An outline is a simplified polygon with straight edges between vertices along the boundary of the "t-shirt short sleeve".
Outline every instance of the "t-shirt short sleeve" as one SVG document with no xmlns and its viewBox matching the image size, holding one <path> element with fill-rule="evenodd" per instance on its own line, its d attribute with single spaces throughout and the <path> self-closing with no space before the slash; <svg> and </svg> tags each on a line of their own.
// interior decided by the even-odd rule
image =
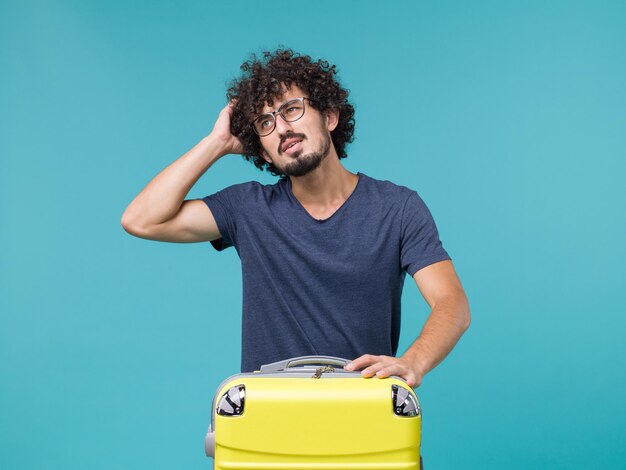
<svg viewBox="0 0 626 470">
<path fill-rule="evenodd" d="M 221 238 L 211 241 L 212 246 L 217 250 L 221 251 L 229 247 L 236 245 L 236 209 L 239 205 L 238 202 L 238 192 L 236 186 L 231 186 L 211 195 L 201 198 L 210 209 L 217 224 Z"/>
<path fill-rule="evenodd" d="M 438 231 L 431 213 L 416 191 L 412 191 L 405 203 L 402 215 L 402 220 L 400 254 L 401 267 L 412 276 L 421 269 L 436 262 L 450 259 L 439 238 Z"/>
</svg>

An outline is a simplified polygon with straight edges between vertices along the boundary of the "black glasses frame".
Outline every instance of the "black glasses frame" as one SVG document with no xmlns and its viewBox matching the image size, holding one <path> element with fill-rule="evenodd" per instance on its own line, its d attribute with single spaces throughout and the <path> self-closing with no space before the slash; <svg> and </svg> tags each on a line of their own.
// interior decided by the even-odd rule
<svg viewBox="0 0 626 470">
<path fill-rule="evenodd" d="M 313 102 L 316 100 L 312 100 L 307 97 L 301 97 L 292 99 L 281 105 L 278 110 L 266 113 L 261 114 L 254 118 L 250 123 L 255 133 L 261 137 L 266 136 L 270 134 L 275 130 L 276 126 L 276 115 L 280 115 L 285 122 L 294 122 L 302 118 L 306 111 L 304 100 L 307 100 Z M 298 118 L 289 120 L 283 115 L 283 111 L 287 105 L 293 104 L 295 102 L 301 102 L 303 109 L 302 114 Z M 273 124 L 270 130 L 266 133 L 260 134 L 256 127 L 254 123 L 264 116 L 272 116 Z"/>
</svg>

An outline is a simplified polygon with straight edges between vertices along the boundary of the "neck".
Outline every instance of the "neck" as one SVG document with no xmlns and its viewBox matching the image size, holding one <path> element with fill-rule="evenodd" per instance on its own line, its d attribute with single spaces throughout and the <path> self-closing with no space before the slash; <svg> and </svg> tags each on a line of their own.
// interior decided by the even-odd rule
<svg viewBox="0 0 626 470">
<path fill-rule="evenodd" d="M 358 176 L 348 171 L 340 162 L 334 148 L 332 146 L 330 153 L 318 168 L 308 174 L 301 177 L 290 177 L 291 181 L 293 195 L 305 206 L 314 206 L 323 207 L 339 205 L 343 203 L 351 194 L 354 190 L 358 181 Z"/>
</svg>

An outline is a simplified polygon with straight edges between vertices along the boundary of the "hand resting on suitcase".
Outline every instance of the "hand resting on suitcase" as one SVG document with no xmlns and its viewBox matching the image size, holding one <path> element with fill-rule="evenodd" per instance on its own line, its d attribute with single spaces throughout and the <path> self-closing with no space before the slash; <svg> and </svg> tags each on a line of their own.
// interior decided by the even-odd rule
<svg viewBox="0 0 626 470">
<path fill-rule="evenodd" d="M 407 351 L 399 358 L 390 356 L 365 354 L 355 359 L 343 368 L 347 370 L 362 370 L 362 376 L 383 378 L 393 375 L 404 378 L 411 387 L 416 388 L 421 384 L 423 377 L 446 357 L 469 326 L 470 316 L 469 306 L 463 289 L 451 261 L 445 260 L 428 266 L 416 272 L 413 277 L 420 291 L 432 310 L 419 336 Z"/>
</svg>

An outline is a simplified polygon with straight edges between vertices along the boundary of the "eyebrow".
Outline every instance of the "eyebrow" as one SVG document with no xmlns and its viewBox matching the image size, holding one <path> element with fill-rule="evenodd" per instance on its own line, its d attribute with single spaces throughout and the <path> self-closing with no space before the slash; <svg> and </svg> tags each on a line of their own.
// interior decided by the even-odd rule
<svg viewBox="0 0 626 470">
<path fill-rule="evenodd" d="M 290 102 L 291 101 L 298 99 L 298 97 L 294 97 L 296 98 L 292 98 L 288 99 L 282 103 L 275 109 L 273 109 L 269 111 L 264 111 L 260 113 L 259 114 L 259 115 L 270 114 L 277 111 L 284 105 Z"/>
</svg>

